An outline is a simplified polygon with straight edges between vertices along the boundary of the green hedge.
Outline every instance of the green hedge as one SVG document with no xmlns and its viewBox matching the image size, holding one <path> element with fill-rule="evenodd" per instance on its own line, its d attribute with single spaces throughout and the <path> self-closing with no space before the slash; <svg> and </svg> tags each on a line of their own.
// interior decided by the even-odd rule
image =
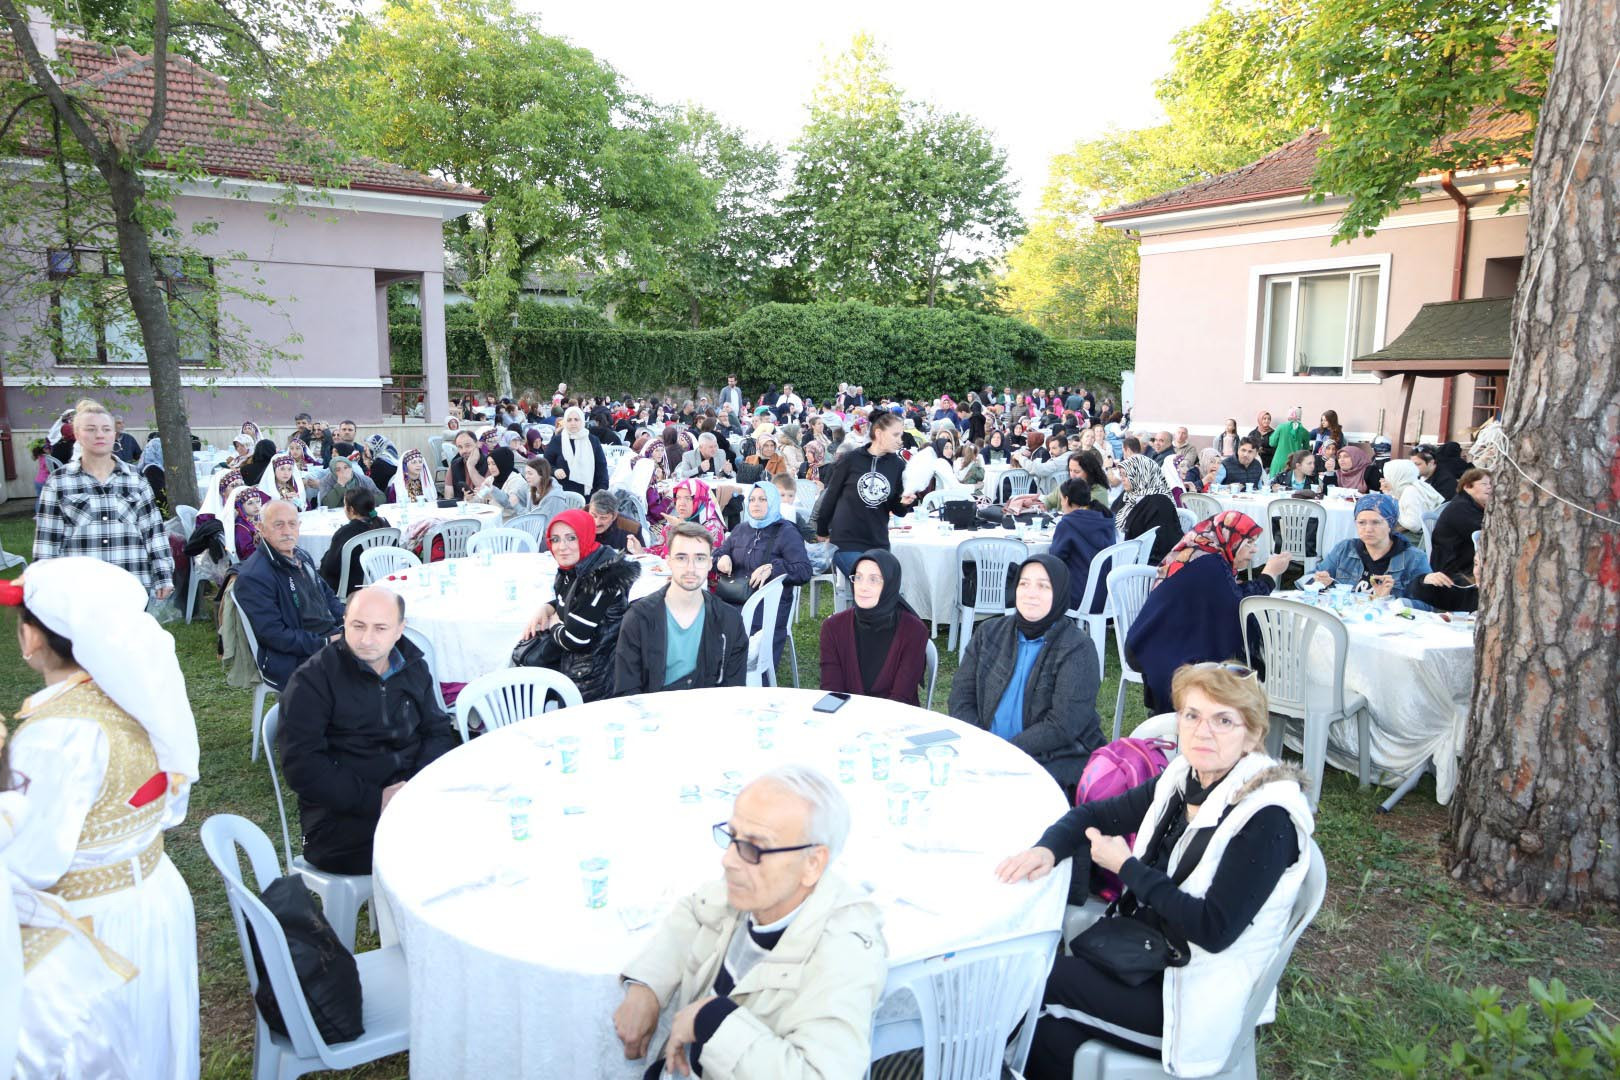
<svg viewBox="0 0 1620 1080">
<path fill-rule="evenodd" d="M 722 385 L 726 374 L 735 372 L 749 394 L 788 381 L 802 394 L 820 399 L 832 395 L 840 381 L 863 385 L 869 396 L 928 396 L 987 385 L 1024 388 L 1082 383 L 1098 391 L 1118 390 L 1121 372 L 1134 364 L 1134 341 L 1055 340 L 1019 320 L 956 310 L 878 307 L 859 303 L 767 304 L 750 310 L 726 328 L 701 331 L 588 329 L 520 324 L 514 338 L 512 373 L 515 388 L 546 391 L 561 381 L 584 393 L 685 392 Z M 449 371 L 488 377 L 487 351 L 479 334 L 458 311 L 446 318 Z M 420 334 L 415 324 L 391 327 L 394 371 L 420 371 Z"/>
</svg>

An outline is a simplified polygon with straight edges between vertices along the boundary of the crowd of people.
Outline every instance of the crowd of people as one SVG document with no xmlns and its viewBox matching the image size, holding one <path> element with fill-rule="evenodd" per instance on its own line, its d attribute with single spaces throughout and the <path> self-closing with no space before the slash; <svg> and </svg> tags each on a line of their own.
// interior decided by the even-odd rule
<svg viewBox="0 0 1620 1080">
<path fill-rule="evenodd" d="M 1393 459 L 1348 438 L 1331 410 L 1308 430 L 1295 410 L 1276 428 L 1266 412 L 1245 435 L 1234 418 L 1204 447 L 1187 430 L 1132 433 L 1128 418 L 1081 387 L 895 400 L 846 384 L 819 405 L 784 385 L 749 402 L 733 376 L 710 400 L 607 399 L 568 392 L 458 405 L 429 453 L 300 414 L 282 448 L 249 421 L 212 476 L 182 554 L 171 542 L 150 460 L 101 404 L 86 400 L 59 424 L 38 501 L 34 565 L 0 599 L 21 608 L 19 647 L 46 686 L 25 704 L 0 760 L 0 838 L 25 943 L 46 950 L 30 970 L 21 1060 L 63 1075 L 180 1076 L 197 1075 L 196 949 L 190 897 L 161 847 L 198 778 L 196 734 L 170 638 L 150 613 L 176 601 L 176 561 L 222 569 L 256 640 L 257 675 L 281 694 L 280 761 L 297 799 L 305 859 L 332 874 L 369 874 L 373 833 L 387 804 L 415 774 L 460 743 L 398 594 L 340 565 L 343 541 L 380 526 L 380 504 L 445 499 L 494 504 L 506 519 L 538 512 L 556 572 L 554 596 L 530 617 L 510 661 L 567 675 L 584 700 L 744 684 L 750 659 L 746 600 L 780 581 L 769 663 L 780 661 L 795 589 L 834 571 L 844 603 L 820 625 L 820 687 L 917 706 L 931 634 L 905 600 L 888 528 L 931 488 L 968 505 L 974 521 L 1056 518 L 1051 548 L 1008 571 L 1004 613 L 975 626 L 950 689 L 947 711 L 1028 753 L 1074 802 L 1087 762 L 1106 741 L 1095 705 L 1102 676 L 1097 649 L 1074 619 L 1091 562 L 1105 547 L 1155 530 L 1153 587 L 1125 642 L 1150 712 L 1175 712 L 1181 755 L 1161 774 L 1106 802 L 1082 803 L 996 871 L 1006 883 L 1041 877 L 1068 858 L 1081 895 L 1092 867 L 1118 874 L 1127 889 L 1118 917 L 1146 924 L 1192 960 L 1128 984 L 1089 952 L 1061 957 L 1051 973 L 1028 1076 L 1069 1077 L 1075 1046 L 1094 1037 L 1155 1053 L 1182 1076 L 1219 1064 L 1238 1035 L 1229 1009 L 1196 1004 L 1244 979 L 1278 942 L 1304 873 L 1312 820 L 1298 777 L 1261 751 L 1269 717 L 1236 611 L 1242 597 L 1276 590 L 1296 558 L 1282 549 L 1254 566 L 1262 524 L 1229 510 L 1181 527 L 1183 497 L 1234 484 L 1307 495 L 1335 488 L 1353 494 L 1356 534 L 1324 554 L 1315 579 L 1446 611 L 1477 606 L 1475 537 L 1490 502 L 1492 480 L 1449 443 Z M 887 963 L 872 898 L 830 872 L 850 825 L 839 787 L 806 767 L 782 766 L 743 788 L 722 834 L 724 881 L 679 902 L 663 933 L 624 968 L 625 998 L 612 1020 L 629 1059 L 645 1056 L 661 1009 L 676 1007 L 674 1028 L 646 1074 L 702 1068 L 732 1077 L 859 1074 Z M 85 981 L 74 1024 L 43 1022 L 97 949 L 139 974 Z M 319 506 L 340 509 L 345 519 L 320 563 L 299 545 L 301 515 Z M 632 601 L 642 551 L 667 565 L 668 585 Z M 1009 492 L 984 482 L 990 466 L 1024 469 L 1045 492 Z M 799 968 L 791 980 L 759 977 L 782 962 Z M 940 464 L 918 483 L 913 464 Z"/>
</svg>

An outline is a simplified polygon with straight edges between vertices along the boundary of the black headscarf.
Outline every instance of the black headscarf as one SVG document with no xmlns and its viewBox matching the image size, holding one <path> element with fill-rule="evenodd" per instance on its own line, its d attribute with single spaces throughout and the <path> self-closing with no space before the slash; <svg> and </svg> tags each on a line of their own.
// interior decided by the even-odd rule
<svg viewBox="0 0 1620 1080">
<path fill-rule="evenodd" d="M 1067 565 L 1060 558 L 1047 554 L 1039 554 L 1031 557 L 1009 571 L 1007 579 L 1006 605 L 1014 610 L 1014 617 L 1023 636 L 1031 640 L 1042 637 L 1060 619 L 1065 618 L 1070 590 L 1070 575 Z M 1046 617 L 1032 622 L 1016 611 L 1016 588 L 1024 569 L 1031 564 L 1039 564 L 1046 570 L 1052 585 L 1052 605 Z"/>
<path fill-rule="evenodd" d="M 857 573 L 862 562 L 870 561 L 876 564 L 884 582 L 878 601 L 871 609 L 854 605 L 855 639 L 863 688 L 869 692 L 876 683 L 889 654 L 899 622 L 899 613 L 904 604 L 900 597 L 901 567 L 895 556 L 887 550 L 877 549 L 864 553 L 854 566 Z"/>
<path fill-rule="evenodd" d="M 251 458 L 240 467 L 244 483 L 249 486 L 257 485 L 277 452 L 276 443 L 267 439 L 260 439 L 255 445 Z"/>
</svg>

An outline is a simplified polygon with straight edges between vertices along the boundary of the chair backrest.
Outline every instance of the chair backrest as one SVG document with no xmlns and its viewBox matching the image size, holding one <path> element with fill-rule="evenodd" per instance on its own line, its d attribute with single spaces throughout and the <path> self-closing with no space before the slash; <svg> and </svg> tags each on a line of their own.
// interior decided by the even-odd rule
<svg viewBox="0 0 1620 1080">
<path fill-rule="evenodd" d="M 298 1057 L 326 1059 L 327 1046 L 313 1021 L 280 924 L 257 895 L 283 873 L 271 842 L 255 824 L 235 814 L 216 814 L 203 823 L 200 835 L 207 855 L 223 879 L 251 992 L 257 992 L 259 979 L 247 931 L 251 926 L 270 984 L 281 1011 L 292 1047 Z M 245 853 L 258 888 L 245 884 L 241 871 L 241 858 Z"/>
<path fill-rule="evenodd" d="M 260 734 L 263 754 L 268 766 L 271 784 L 275 797 L 283 842 L 285 865 L 291 867 L 294 856 L 290 843 L 290 833 L 282 789 L 279 779 L 277 764 L 277 756 L 279 721 L 279 702 L 267 710 L 262 720 Z"/>
<path fill-rule="evenodd" d="M 1426 555 L 1432 555 L 1432 540 L 1434 528 L 1440 514 L 1439 508 L 1422 512 L 1421 516 L 1423 535 L 1423 549 Z"/>
<path fill-rule="evenodd" d="M 441 521 L 430 528 L 423 537 L 422 544 L 423 562 L 428 563 L 466 556 L 467 545 L 471 538 L 483 529 L 482 521 L 464 518 Z M 433 542 L 436 537 L 443 540 L 443 554 L 441 560 L 435 560 L 432 554 Z"/>
<path fill-rule="evenodd" d="M 431 469 L 436 469 L 444 465 L 445 461 L 444 446 L 446 437 L 436 434 L 428 439 L 429 449 L 428 462 Z"/>
<path fill-rule="evenodd" d="M 750 635 L 748 661 L 748 685 L 762 685 L 754 679 L 775 664 L 775 637 L 777 630 L 777 616 L 783 593 L 786 579 L 778 576 L 749 596 L 742 608 L 742 623 L 746 634 L 753 625 L 755 613 L 763 610 L 760 632 Z"/>
<path fill-rule="evenodd" d="M 960 580 L 960 568 L 971 561 L 976 567 L 976 593 L 971 610 L 975 612 L 1002 614 L 1007 610 L 1006 597 L 1006 577 L 1010 567 L 1028 558 L 1029 550 L 1023 542 L 1013 539 L 991 538 L 976 538 L 963 541 L 957 547 L 958 580 Z"/>
<path fill-rule="evenodd" d="M 916 1003 L 922 1026 L 923 1076 L 929 1080 L 1000 1080 L 1004 1063 L 1020 1074 L 1025 1065 L 1045 987 L 1061 933 L 1053 929 L 955 951 L 891 968 L 882 998 L 908 994 Z M 1021 1020 L 1022 1026 L 1008 1058 L 1008 1039 Z"/>
<path fill-rule="evenodd" d="M 568 492 L 566 491 L 561 493 L 561 499 L 566 509 L 584 509 L 586 506 L 586 499 L 584 495 L 576 492 Z"/>
<path fill-rule="evenodd" d="M 1294 553 L 1301 559 L 1314 559 L 1320 556 L 1327 527 L 1327 512 L 1321 504 L 1313 500 L 1279 498 L 1270 502 L 1268 511 L 1270 527 L 1274 536 L 1280 536 L 1281 547 L 1276 550 Z M 1317 554 L 1309 554 L 1310 533 L 1309 524 L 1316 521 L 1314 540 Z"/>
<path fill-rule="evenodd" d="M 936 684 L 939 661 L 938 648 L 931 638 L 926 640 L 925 661 L 925 673 L 926 695 L 924 705 L 925 709 L 931 710 Z"/>
<path fill-rule="evenodd" d="M 1135 538 L 1135 542 L 1138 546 L 1137 563 L 1143 565 L 1151 565 L 1151 555 L 1160 526 L 1155 526 Z"/>
<path fill-rule="evenodd" d="M 1471 543 L 1475 548 L 1477 550 L 1480 544 L 1482 534 L 1482 530 L 1474 530 L 1471 534 Z"/>
<path fill-rule="evenodd" d="M 1110 571 L 1106 579 L 1110 609 L 1115 621 L 1116 642 L 1122 669 L 1126 667 L 1124 656 L 1124 645 L 1132 624 L 1144 605 L 1159 572 L 1155 567 L 1140 565 L 1122 565 Z"/>
<path fill-rule="evenodd" d="M 340 575 L 337 596 L 341 599 L 348 597 L 349 581 L 355 552 L 397 546 L 402 536 L 400 529 L 388 527 L 369 530 L 345 541 L 340 556 Z"/>
<path fill-rule="evenodd" d="M 258 662 L 258 656 L 260 649 L 252 624 L 236 595 L 235 585 L 233 583 L 229 591 L 231 601 L 237 612 L 239 622 L 241 626 L 256 667 L 262 672 Z"/>
<path fill-rule="evenodd" d="M 175 518 L 181 523 L 186 538 L 190 537 L 195 528 L 197 516 L 199 512 L 197 507 L 181 504 L 174 507 Z"/>
<path fill-rule="evenodd" d="M 404 548 L 384 546 L 362 551 L 359 557 L 365 585 L 370 585 L 392 574 L 420 566 L 420 559 L 412 552 Z"/>
<path fill-rule="evenodd" d="M 1217 499 L 1207 494 L 1195 492 L 1184 492 L 1182 496 L 1183 507 L 1192 511 L 1196 518 L 1194 525 L 1210 518 L 1223 511 L 1223 507 Z"/>
<path fill-rule="evenodd" d="M 1348 652 L 1348 634 L 1343 624 L 1335 615 L 1299 601 L 1265 596 L 1251 596 L 1243 599 L 1239 606 L 1240 625 L 1245 628 L 1244 637 L 1246 649 L 1252 651 L 1250 624 L 1252 618 L 1257 628 L 1260 653 L 1265 659 L 1264 686 L 1272 712 L 1303 717 L 1313 677 L 1320 681 L 1323 671 L 1310 657 L 1312 636 L 1319 632 L 1327 634 L 1331 646 L 1332 696 L 1329 700 L 1336 706 L 1343 698 L 1346 660 Z M 1251 655 L 1249 662 L 1252 668 L 1256 663 Z"/>
<path fill-rule="evenodd" d="M 538 539 L 526 530 L 506 527 L 484 529 L 472 537 L 467 544 L 467 554 L 471 556 L 486 551 L 496 554 L 515 552 L 538 552 Z"/>
<path fill-rule="evenodd" d="M 469 737 L 469 724 L 475 711 L 486 732 L 543 712 L 548 691 L 557 693 L 565 707 L 584 704 L 576 685 L 564 674 L 545 668 L 520 667 L 504 669 L 481 676 L 466 685 L 457 697 L 455 717 L 458 732 L 464 743 Z"/>
<path fill-rule="evenodd" d="M 932 511 L 940 510 L 946 501 L 946 493 L 936 489 L 923 496 L 917 503 L 917 515 L 925 516 Z"/>
<path fill-rule="evenodd" d="M 1137 540 L 1127 540 L 1101 549 L 1093 557 L 1088 569 L 1087 578 L 1080 605 L 1071 614 L 1084 615 L 1092 613 L 1095 606 L 1099 582 L 1106 587 L 1108 575 L 1114 568 L 1139 565 L 1138 558 L 1140 547 Z"/>
<path fill-rule="evenodd" d="M 436 651 L 430 639 L 420 631 L 407 623 L 402 636 L 411 641 L 422 653 L 424 662 L 430 672 L 430 680 L 438 706 L 448 714 L 450 710 L 446 703 L 437 674 Z"/>
<path fill-rule="evenodd" d="M 1182 530 L 1183 536 L 1197 525 L 1199 520 L 1196 514 L 1190 509 L 1186 507 L 1178 507 L 1177 512 L 1178 519 Z"/>
<path fill-rule="evenodd" d="M 48 476 L 56 474 L 63 466 L 63 463 L 52 455 L 47 453 L 44 458 Z"/>
<path fill-rule="evenodd" d="M 1007 469 L 1001 476 L 997 483 L 995 498 L 996 502 L 1005 502 L 1014 495 L 1029 493 L 1034 486 L 1031 474 L 1025 469 Z"/>
<path fill-rule="evenodd" d="M 546 530 L 552 515 L 535 511 L 531 511 L 516 516 L 506 523 L 504 529 L 521 531 L 534 539 L 537 551 L 546 551 Z"/>
</svg>

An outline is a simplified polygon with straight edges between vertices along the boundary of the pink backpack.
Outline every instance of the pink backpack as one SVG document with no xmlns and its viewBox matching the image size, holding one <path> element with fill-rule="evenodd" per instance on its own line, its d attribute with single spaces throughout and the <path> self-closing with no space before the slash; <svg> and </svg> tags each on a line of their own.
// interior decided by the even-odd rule
<svg viewBox="0 0 1620 1080">
<path fill-rule="evenodd" d="M 1168 764 L 1167 751 L 1175 749 L 1175 744 L 1169 740 L 1123 737 L 1092 752 L 1079 780 L 1077 788 L 1076 805 L 1105 800 L 1120 795 L 1161 774 Z M 1096 868 L 1096 873 L 1103 883 L 1097 891 L 1099 898 L 1109 902 L 1116 901 L 1124 888 L 1116 874 Z M 1133 834 L 1124 838 L 1128 844 L 1135 842 Z"/>
</svg>

